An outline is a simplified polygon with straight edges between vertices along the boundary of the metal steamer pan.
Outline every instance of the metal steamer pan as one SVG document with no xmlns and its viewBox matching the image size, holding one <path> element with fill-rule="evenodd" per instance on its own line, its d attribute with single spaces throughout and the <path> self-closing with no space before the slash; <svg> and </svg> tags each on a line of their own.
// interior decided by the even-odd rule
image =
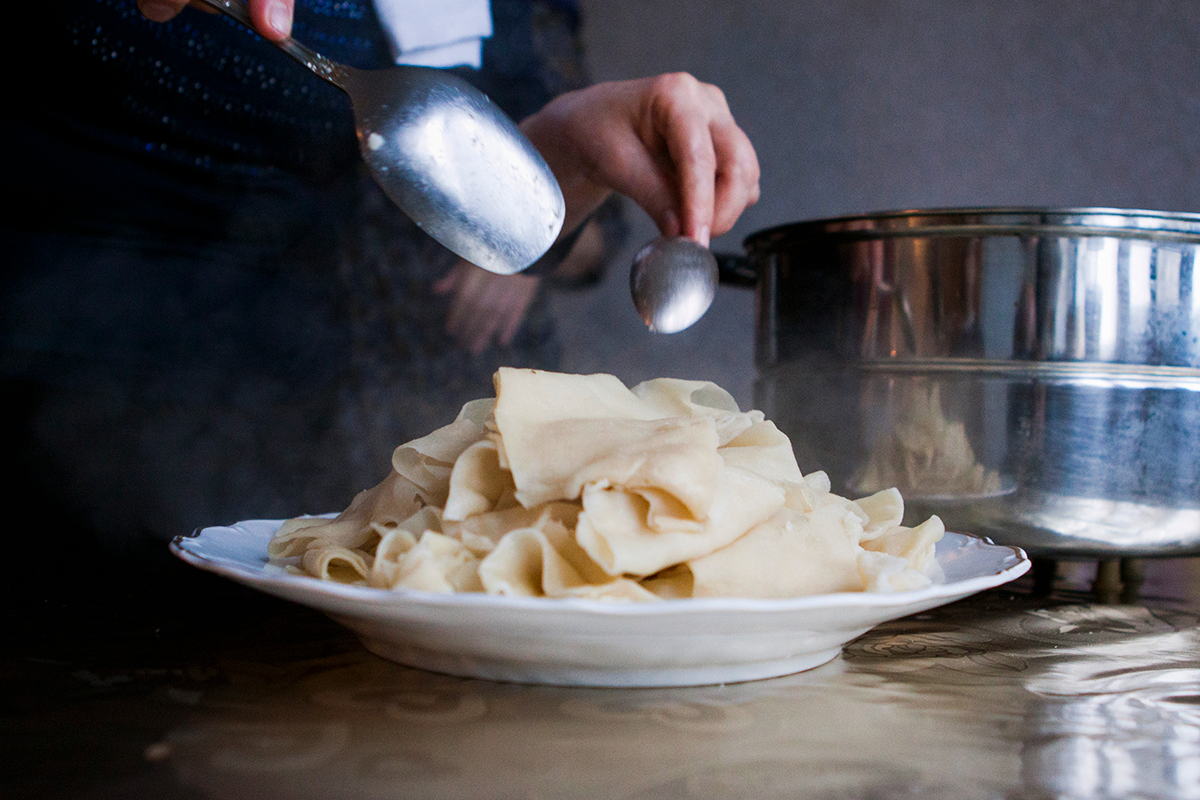
<svg viewBox="0 0 1200 800">
<path fill-rule="evenodd" d="M 977 208 L 897 212 L 803 222 L 765 230 L 746 239 L 747 258 L 758 287 L 756 404 L 792 438 L 802 470 L 828 471 L 835 489 L 856 496 L 895 484 L 905 494 L 909 522 L 937 513 L 951 529 L 976 533 L 1055 559 L 1200 554 L 1200 286 L 1197 279 L 1200 215 L 1096 208 L 1064 209 Z"/>
</svg>

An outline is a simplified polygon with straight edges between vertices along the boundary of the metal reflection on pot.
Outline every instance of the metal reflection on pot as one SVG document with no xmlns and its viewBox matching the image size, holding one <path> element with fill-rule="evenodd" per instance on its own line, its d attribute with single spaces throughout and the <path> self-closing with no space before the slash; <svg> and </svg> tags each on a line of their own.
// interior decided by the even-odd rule
<svg viewBox="0 0 1200 800">
<path fill-rule="evenodd" d="M 745 243 L 750 263 L 758 273 L 757 403 L 793 440 L 802 469 L 826 469 L 837 486 L 865 492 L 889 481 L 907 495 L 912 514 L 939 513 L 950 528 L 980 534 L 1053 557 L 1176 555 L 1200 552 L 1200 288 L 1197 284 L 1200 215 L 1108 209 L 959 209 L 897 212 L 798 223 L 753 234 Z"/>
</svg>

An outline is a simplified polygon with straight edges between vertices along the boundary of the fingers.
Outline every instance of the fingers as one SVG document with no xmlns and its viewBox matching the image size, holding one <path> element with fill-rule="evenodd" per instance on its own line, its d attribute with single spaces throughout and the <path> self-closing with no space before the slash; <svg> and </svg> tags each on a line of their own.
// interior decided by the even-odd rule
<svg viewBox="0 0 1200 800">
<path fill-rule="evenodd" d="M 294 13 L 294 0 L 247 0 L 247 7 L 256 30 L 269 41 L 279 41 L 290 35 Z M 189 0 L 138 0 L 137 5 L 140 11 L 147 19 L 157 22 L 166 22 L 174 18 L 189 4 Z M 207 10 L 212 8 L 203 3 L 196 3 L 197 7 Z"/>
<path fill-rule="evenodd" d="M 744 210 L 758 200 L 760 171 L 755 151 L 749 139 L 734 120 L 723 93 L 718 87 L 701 83 L 685 73 L 658 78 L 659 117 L 656 123 L 662 130 L 678 174 L 679 202 L 683 217 L 682 233 L 708 247 L 710 235 L 719 235 L 731 229 Z"/>
<path fill-rule="evenodd" d="M 760 170 L 755 151 L 747 135 L 730 118 L 729 123 L 712 126 L 714 148 L 717 155 L 712 229 L 714 235 L 720 235 L 731 229 L 744 210 L 758 201 L 760 194 Z"/>
<path fill-rule="evenodd" d="M 446 331 L 461 347 L 474 355 L 482 353 L 489 345 L 493 337 L 495 317 L 483 307 L 487 299 L 496 300 L 495 296 L 486 299 L 487 288 L 483 285 L 487 280 L 471 271 L 458 285 L 452 296 L 446 323 Z"/>
<path fill-rule="evenodd" d="M 511 344 L 520 328 L 526 312 L 536 293 L 540 281 L 536 277 L 521 275 L 499 276 L 461 260 L 434 287 L 434 292 L 451 295 L 450 307 L 447 314 L 446 331 L 462 347 L 475 355 L 482 353 L 494 342 L 507 346 Z"/>
<path fill-rule="evenodd" d="M 653 126 L 663 140 L 677 175 L 681 233 L 707 246 L 712 228 L 717 166 L 717 156 L 711 131 L 712 117 L 725 108 L 723 95 L 714 87 L 704 85 L 689 75 L 680 73 L 658 77 L 652 89 L 651 116 Z"/>
<path fill-rule="evenodd" d="M 248 6 L 251 17 L 258 32 L 270 41 L 278 41 L 290 36 L 294 12 L 294 0 L 248 0 Z"/>
<path fill-rule="evenodd" d="M 627 135 L 615 137 L 613 145 L 614 153 L 608 166 L 599 174 L 606 175 L 605 184 L 625 195 L 639 205 L 653 220 L 663 234 L 669 236 L 684 234 L 684 216 L 680 208 L 674 168 L 665 144 L 658 140 L 648 148 L 644 138 L 658 139 L 657 134 L 634 135 L 631 130 Z"/>
<path fill-rule="evenodd" d="M 629 137 L 623 144 L 625 151 L 617 161 L 622 178 L 615 178 L 610 181 L 613 188 L 642 207 L 666 237 L 684 235 L 684 213 L 680 211 L 675 171 L 667 157 L 656 158 L 639 137 Z"/>
<path fill-rule="evenodd" d="M 178 15 L 188 4 L 188 0 L 138 0 L 137 6 L 142 15 L 153 22 L 166 22 Z"/>
</svg>

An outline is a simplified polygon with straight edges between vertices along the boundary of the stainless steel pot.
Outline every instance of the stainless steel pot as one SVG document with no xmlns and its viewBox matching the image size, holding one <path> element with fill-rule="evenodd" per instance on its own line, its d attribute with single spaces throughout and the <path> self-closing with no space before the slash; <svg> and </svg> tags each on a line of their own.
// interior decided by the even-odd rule
<svg viewBox="0 0 1200 800">
<path fill-rule="evenodd" d="M 951 529 L 978 533 L 1053 558 L 1200 554 L 1200 215 L 1105 209 L 979 209 L 900 212 L 811 221 L 758 232 L 745 241 L 749 266 L 759 291 L 756 404 L 792 438 L 802 470 L 824 469 L 843 492 L 858 495 L 896 484 L 906 496 L 911 520 L 937 512 Z"/>
</svg>

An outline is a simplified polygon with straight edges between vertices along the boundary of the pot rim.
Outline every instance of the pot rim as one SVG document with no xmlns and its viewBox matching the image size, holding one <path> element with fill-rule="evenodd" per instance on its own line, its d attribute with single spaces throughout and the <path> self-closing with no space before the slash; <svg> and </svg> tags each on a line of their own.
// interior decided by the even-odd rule
<svg viewBox="0 0 1200 800">
<path fill-rule="evenodd" d="M 782 242 L 819 238 L 838 241 L 857 241 L 898 238 L 1015 236 L 1029 238 L 1039 236 L 1078 237 L 1092 236 L 1200 243 L 1200 213 L 1102 207 L 1067 207 L 979 206 L 896 210 L 820 218 L 778 225 L 752 233 L 742 242 L 746 251 L 771 250 Z"/>
</svg>

